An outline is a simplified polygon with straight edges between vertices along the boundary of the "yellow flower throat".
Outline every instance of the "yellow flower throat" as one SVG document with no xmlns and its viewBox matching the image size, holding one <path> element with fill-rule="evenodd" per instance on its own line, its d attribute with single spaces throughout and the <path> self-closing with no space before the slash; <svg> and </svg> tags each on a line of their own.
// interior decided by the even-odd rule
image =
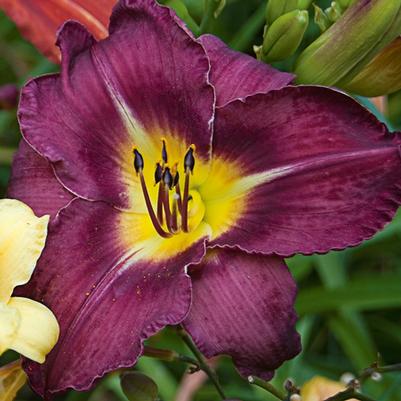
<svg viewBox="0 0 401 401">
<path fill-rule="evenodd" d="M 158 190 L 156 208 L 154 209 L 147 187 L 143 171 L 145 165 L 143 156 L 136 147 L 133 148 L 134 158 L 134 167 L 139 179 L 149 217 L 156 232 L 163 238 L 169 238 L 181 232 L 187 233 L 191 230 L 195 229 L 201 222 L 205 214 L 205 207 L 198 192 L 194 190 L 190 190 L 190 179 L 194 171 L 195 163 L 195 145 L 191 145 L 188 149 L 184 157 L 183 163 L 184 169 L 184 185 L 182 190 L 180 184 L 180 176 L 178 170 L 178 161 L 170 168 L 168 161 L 168 153 L 165 139 L 162 138 L 161 161 L 157 162 L 154 174 L 154 185 L 158 185 Z"/>
</svg>

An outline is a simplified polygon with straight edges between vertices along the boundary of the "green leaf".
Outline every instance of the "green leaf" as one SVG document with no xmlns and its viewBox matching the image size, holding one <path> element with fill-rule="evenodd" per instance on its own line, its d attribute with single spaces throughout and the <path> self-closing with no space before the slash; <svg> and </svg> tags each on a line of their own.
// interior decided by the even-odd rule
<svg viewBox="0 0 401 401">
<path fill-rule="evenodd" d="M 151 375 L 156 378 L 159 388 L 160 395 L 163 401 L 171 401 L 175 400 L 175 396 L 177 389 L 177 381 L 173 375 L 162 362 L 151 358 L 141 357 L 135 367 L 146 374 Z"/>
<path fill-rule="evenodd" d="M 166 5 L 174 9 L 179 17 L 186 23 L 188 27 L 195 35 L 199 35 L 199 27 L 192 17 L 189 13 L 187 8 L 185 4 L 180 0 L 169 0 L 165 2 Z"/>
<path fill-rule="evenodd" d="M 330 317 L 329 322 L 329 327 L 346 355 L 356 369 L 358 370 L 368 366 L 375 361 L 377 353 L 374 344 L 366 327 L 361 316 L 357 313 L 341 311 L 338 315 Z"/>
<path fill-rule="evenodd" d="M 313 270 L 313 257 L 301 255 L 297 255 L 285 260 L 293 276 L 298 283 L 303 280 L 307 278 Z"/>
<path fill-rule="evenodd" d="M 158 388 L 155 382 L 151 378 L 140 372 L 126 372 L 121 375 L 121 386 L 126 397 L 131 401 L 156 401 L 158 394 Z"/>
<path fill-rule="evenodd" d="M 359 310 L 373 310 L 383 308 L 392 308 L 401 306 L 401 280 L 393 277 L 379 277 L 372 279 L 365 279 L 347 283 L 346 285 L 340 288 L 330 289 L 318 287 L 313 287 L 300 291 L 297 303 L 297 309 L 300 314 L 330 312 L 328 311 L 338 310 L 343 307 L 353 308 Z"/>
</svg>

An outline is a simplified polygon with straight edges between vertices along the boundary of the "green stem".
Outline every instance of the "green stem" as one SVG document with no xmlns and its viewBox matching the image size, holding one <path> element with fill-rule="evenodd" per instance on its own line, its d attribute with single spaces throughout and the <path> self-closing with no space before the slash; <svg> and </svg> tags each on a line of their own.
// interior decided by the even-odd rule
<svg viewBox="0 0 401 401">
<path fill-rule="evenodd" d="M 277 398 L 283 401 L 287 398 L 286 397 L 284 393 L 283 393 L 271 384 L 254 376 L 249 376 L 248 379 L 249 383 L 253 384 L 269 392 Z"/>
<path fill-rule="evenodd" d="M 214 17 L 213 15 L 215 11 L 215 0 L 205 0 L 206 4 L 205 5 L 205 12 L 202 18 L 202 20 L 199 29 L 200 35 L 205 33 L 208 32 L 210 23 L 213 19 Z"/>
<path fill-rule="evenodd" d="M 182 355 L 174 351 L 146 346 L 145 345 L 143 354 L 144 356 L 164 361 L 171 362 L 183 362 L 192 365 L 198 369 L 201 369 L 199 362 L 195 359 L 185 355 Z"/>
<path fill-rule="evenodd" d="M 353 389 L 348 389 L 346 390 L 341 392 L 333 396 L 326 399 L 325 401 L 344 401 L 352 399 L 356 399 L 362 401 L 376 401 L 371 398 L 360 393 L 359 393 Z"/>
<path fill-rule="evenodd" d="M 361 382 L 363 382 L 370 378 L 374 373 L 388 373 L 401 371 L 401 363 L 390 365 L 380 367 L 375 364 L 368 368 L 364 369 L 358 379 Z"/>
<path fill-rule="evenodd" d="M 256 35 L 262 28 L 265 22 L 265 12 L 266 6 L 263 2 L 259 7 L 250 17 L 241 28 L 230 42 L 229 44 L 231 48 L 240 51 L 246 51 L 251 46 Z"/>
<path fill-rule="evenodd" d="M 193 342 L 191 338 L 188 334 L 183 328 L 178 328 L 178 332 L 180 336 L 184 342 L 194 355 L 198 362 L 200 367 L 207 375 L 211 381 L 214 385 L 220 396 L 223 400 L 226 399 L 224 392 L 219 382 L 217 375 L 207 363 L 206 359 L 204 357 Z"/>
<path fill-rule="evenodd" d="M 397 364 L 389 365 L 381 367 L 378 367 L 375 371 L 379 373 L 385 373 L 401 371 L 401 363 L 399 363 Z"/>
</svg>

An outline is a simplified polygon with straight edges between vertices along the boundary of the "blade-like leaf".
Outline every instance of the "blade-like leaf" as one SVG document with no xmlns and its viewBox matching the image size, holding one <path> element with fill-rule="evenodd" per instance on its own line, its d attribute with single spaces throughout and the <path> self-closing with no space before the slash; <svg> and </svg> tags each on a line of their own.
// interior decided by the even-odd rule
<svg viewBox="0 0 401 401">
<path fill-rule="evenodd" d="M 330 289 L 318 287 L 308 289 L 299 293 L 297 304 L 297 309 L 299 314 L 314 313 L 319 313 L 337 310 L 343 307 L 348 307 L 361 310 L 373 310 L 383 308 L 401 307 L 401 284 L 400 280 L 393 277 L 381 277 L 368 280 L 365 279 L 349 283 L 341 288 Z"/>
</svg>

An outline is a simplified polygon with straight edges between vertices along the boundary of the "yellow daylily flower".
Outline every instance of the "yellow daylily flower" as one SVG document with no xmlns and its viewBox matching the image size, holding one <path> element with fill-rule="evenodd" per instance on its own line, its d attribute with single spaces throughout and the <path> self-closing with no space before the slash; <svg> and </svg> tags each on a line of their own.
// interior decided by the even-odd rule
<svg viewBox="0 0 401 401">
<path fill-rule="evenodd" d="M 330 397 L 335 395 L 340 392 L 346 390 L 346 386 L 342 383 L 331 380 L 324 377 L 316 376 L 309 381 L 304 384 L 301 389 L 301 397 L 302 401 L 323 401 Z M 352 399 L 349 401 L 356 401 L 358 400 Z"/>
<path fill-rule="evenodd" d="M 0 368 L 0 391 L 1 401 L 12 401 L 18 392 L 23 386 L 26 382 L 27 378 L 25 373 L 22 368 L 20 361 L 15 361 L 5 366 Z"/>
<path fill-rule="evenodd" d="M 39 363 L 43 363 L 46 356 L 57 342 L 59 334 L 59 327 L 56 319 L 52 312 L 41 303 L 25 298 L 11 296 L 15 287 L 27 283 L 30 279 L 38 259 L 44 247 L 47 233 L 47 228 L 49 217 L 45 216 L 38 218 L 29 207 L 20 201 L 8 199 L 0 199 L 0 356 L 6 349 L 11 349 Z M 0 386 L 0 396 L 2 391 Z"/>
</svg>

